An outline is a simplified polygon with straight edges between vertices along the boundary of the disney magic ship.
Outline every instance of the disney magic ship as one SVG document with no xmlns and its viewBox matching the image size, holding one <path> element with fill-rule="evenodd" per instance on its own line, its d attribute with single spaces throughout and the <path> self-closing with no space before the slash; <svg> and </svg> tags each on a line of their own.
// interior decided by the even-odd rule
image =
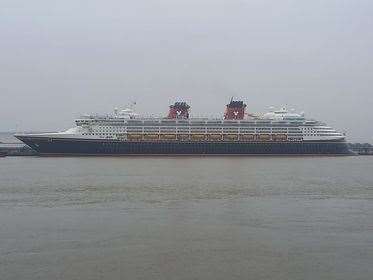
<svg viewBox="0 0 373 280">
<path fill-rule="evenodd" d="M 283 108 L 279 110 L 273 110 L 260 116 L 246 113 L 246 104 L 242 101 L 231 100 L 221 118 L 196 118 L 190 117 L 190 106 L 184 102 L 177 102 L 169 107 L 168 115 L 164 117 L 142 117 L 135 113 L 133 109 L 115 110 L 113 114 L 104 116 L 90 115 L 84 116 L 75 120 L 76 126 L 63 132 L 30 134 L 16 134 L 15 136 L 42 155 L 344 155 L 351 154 L 348 148 L 345 135 L 319 121 L 305 118 L 303 113 L 290 112 Z"/>
</svg>

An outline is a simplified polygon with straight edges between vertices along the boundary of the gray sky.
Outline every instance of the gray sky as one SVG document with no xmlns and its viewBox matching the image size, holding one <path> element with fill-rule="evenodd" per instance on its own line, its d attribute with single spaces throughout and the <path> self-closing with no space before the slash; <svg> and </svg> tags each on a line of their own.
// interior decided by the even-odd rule
<svg viewBox="0 0 373 280">
<path fill-rule="evenodd" d="M 16 130 L 59 130 L 73 126 L 73 119 L 83 113 L 106 113 L 117 107 L 123 107 L 132 100 L 137 100 L 137 112 L 147 114 L 166 114 L 170 101 L 183 100 L 190 102 L 194 115 L 221 115 L 230 97 L 243 98 L 252 112 L 264 112 L 271 106 L 279 107 L 283 105 L 305 112 L 307 116 L 322 120 L 347 133 L 352 141 L 373 141 L 373 2 L 369 0 L 163 0 L 89 0 L 85 1 L 71 0 L 0 0 L 0 131 Z"/>
</svg>

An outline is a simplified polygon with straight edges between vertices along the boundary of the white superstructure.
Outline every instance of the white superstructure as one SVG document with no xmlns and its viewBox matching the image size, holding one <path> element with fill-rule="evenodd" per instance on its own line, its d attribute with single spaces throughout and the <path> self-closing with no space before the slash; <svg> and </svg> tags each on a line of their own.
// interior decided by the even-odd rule
<svg viewBox="0 0 373 280">
<path fill-rule="evenodd" d="M 155 140 L 164 137 L 170 140 L 178 140 L 178 135 L 182 135 L 186 139 L 190 139 L 190 137 L 197 137 L 206 139 L 213 134 L 214 140 L 224 140 L 224 136 L 237 141 L 241 139 L 267 141 L 276 139 L 284 141 L 312 141 L 335 140 L 345 140 L 345 135 L 326 125 L 318 121 L 306 119 L 303 113 L 299 114 L 293 112 L 289 112 L 284 108 L 267 113 L 260 117 L 252 117 L 239 120 L 210 119 L 206 118 L 175 119 L 160 118 L 149 118 L 141 117 L 131 109 L 115 110 L 114 114 L 105 116 L 91 115 L 83 116 L 75 120 L 76 126 L 64 132 L 39 134 L 41 136 L 49 137 L 99 139 L 130 140 L 129 137 L 134 137 L 138 140 Z"/>
</svg>

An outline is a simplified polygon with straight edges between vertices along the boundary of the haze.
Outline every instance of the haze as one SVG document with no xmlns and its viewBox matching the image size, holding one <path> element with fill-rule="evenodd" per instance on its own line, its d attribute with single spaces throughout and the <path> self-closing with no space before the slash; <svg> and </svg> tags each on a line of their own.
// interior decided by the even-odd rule
<svg viewBox="0 0 373 280">
<path fill-rule="evenodd" d="M 347 133 L 350 141 L 373 142 L 373 94 L 373 2 L 360 0 L 315 0 L 311 1 L 271 0 L 240 1 L 234 0 L 202 0 L 174 1 L 170 0 L 104 1 L 93 0 L 35 1 L 0 0 L 0 131 L 23 131 L 60 130 L 73 126 L 73 119 L 83 113 L 106 113 L 117 107 L 124 107 L 133 100 L 137 102 L 136 110 L 143 114 L 165 114 L 171 102 L 184 100 L 191 104 L 193 115 L 221 115 L 231 96 L 245 100 L 250 112 L 264 112 L 271 106 L 279 107 L 284 105 L 305 112 L 307 116 L 321 120 Z"/>
</svg>

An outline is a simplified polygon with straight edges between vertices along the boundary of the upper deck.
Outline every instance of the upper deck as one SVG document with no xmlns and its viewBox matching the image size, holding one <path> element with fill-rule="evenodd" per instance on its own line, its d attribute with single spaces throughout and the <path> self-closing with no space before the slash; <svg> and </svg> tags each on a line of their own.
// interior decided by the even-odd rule
<svg viewBox="0 0 373 280">
<path fill-rule="evenodd" d="M 320 125 L 323 124 L 315 120 L 297 119 L 282 120 L 280 119 L 252 119 L 236 120 L 216 119 L 202 118 L 180 119 L 154 118 L 125 119 L 109 116 L 88 116 L 86 117 L 76 119 L 76 123 L 78 126 L 91 125 L 112 125 L 135 126 L 230 126 L 234 127 L 241 126 L 239 127 L 252 126 L 311 126 Z"/>
<path fill-rule="evenodd" d="M 194 117 L 190 117 L 189 112 L 189 104 L 177 102 L 170 106 L 170 111 L 167 117 L 145 117 L 137 115 L 131 107 L 120 111 L 116 108 L 113 115 L 87 115 L 77 119 L 75 123 L 79 126 L 90 125 L 95 125 L 134 126 L 176 126 L 178 127 L 187 126 L 196 127 L 194 126 L 211 127 L 218 126 L 225 127 L 229 126 L 236 127 L 252 127 L 262 126 L 266 127 L 273 126 L 313 126 L 323 124 L 315 120 L 307 120 L 303 113 L 298 114 L 293 111 L 289 112 L 284 108 L 277 110 L 273 110 L 262 115 L 246 114 L 245 111 L 246 105 L 241 101 L 235 101 L 231 100 L 224 115 L 220 118 Z"/>
</svg>

